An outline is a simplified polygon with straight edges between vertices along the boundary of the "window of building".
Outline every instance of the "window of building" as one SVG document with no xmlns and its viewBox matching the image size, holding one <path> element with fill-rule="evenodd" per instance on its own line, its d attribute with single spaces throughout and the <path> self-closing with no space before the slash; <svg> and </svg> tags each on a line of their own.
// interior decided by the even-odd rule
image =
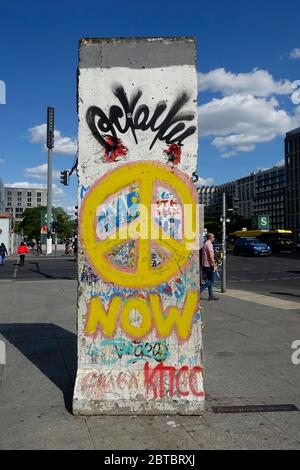
<svg viewBox="0 0 300 470">
<path fill-rule="evenodd" d="M 15 213 L 15 217 L 18 218 L 22 218 L 23 216 L 23 208 L 16 208 Z"/>
</svg>

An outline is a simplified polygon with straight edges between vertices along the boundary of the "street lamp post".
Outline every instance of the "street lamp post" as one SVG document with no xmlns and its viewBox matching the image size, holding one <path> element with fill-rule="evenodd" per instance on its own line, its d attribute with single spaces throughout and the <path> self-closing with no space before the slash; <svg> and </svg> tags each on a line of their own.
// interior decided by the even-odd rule
<svg viewBox="0 0 300 470">
<path fill-rule="evenodd" d="M 47 109 L 47 140 L 48 156 L 47 179 L 47 226 L 48 230 L 47 239 L 47 249 L 46 251 L 47 255 L 52 254 L 52 236 L 51 232 L 52 228 L 52 181 L 53 163 L 52 150 L 54 146 L 54 108 L 49 106 Z"/>
<path fill-rule="evenodd" d="M 223 196 L 223 201 L 222 222 L 222 242 L 223 258 L 222 271 L 221 292 L 224 293 L 226 292 L 226 194 L 224 191 Z"/>
</svg>

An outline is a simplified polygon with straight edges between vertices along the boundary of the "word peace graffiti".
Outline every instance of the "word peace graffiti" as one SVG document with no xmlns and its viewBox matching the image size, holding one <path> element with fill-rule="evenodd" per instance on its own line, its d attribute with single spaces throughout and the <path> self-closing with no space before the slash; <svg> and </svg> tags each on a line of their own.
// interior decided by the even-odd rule
<svg viewBox="0 0 300 470">
<path fill-rule="evenodd" d="M 158 362 L 164 361 L 171 356 L 167 345 L 164 340 L 157 340 L 152 342 L 138 341 L 132 341 L 121 338 L 110 340 L 102 340 L 99 346 L 93 343 L 88 346 L 86 354 L 93 358 L 101 357 L 101 363 L 104 365 L 110 365 L 114 364 L 125 355 L 133 357 L 127 360 L 127 364 L 132 364 L 142 360 L 152 359 Z M 119 358 L 113 357 L 109 359 L 102 356 L 109 347 L 113 347 L 110 353 L 117 355 Z"/>
<path fill-rule="evenodd" d="M 175 392 L 182 397 L 186 397 L 191 394 L 199 398 L 204 396 L 203 390 L 197 390 L 196 384 L 197 378 L 197 374 L 202 374 L 203 368 L 199 366 L 196 366 L 191 369 L 186 365 L 177 370 L 174 366 L 167 366 L 162 363 L 158 364 L 155 368 L 151 369 L 148 362 L 144 366 L 144 374 L 146 393 L 147 397 L 152 392 L 154 398 L 164 398 L 166 381 L 164 376 L 168 374 L 169 380 L 169 396 L 173 397 Z"/>
<path fill-rule="evenodd" d="M 180 94 L 162 120 L 163 113 L 167 110 L 167 103 L 161 100 L 157 105 L 151 117 L 149 108 L 146 104 L 142 104 L 136 107 L 142 95 L 142 91 L 138 89 L 132 95 L 129 102 L 126 92 L 122 86 L 117 86 L 113 91 L 121 106 L 114 105 L 110 107 L 108 115 L 100 108 L 96 106 L 89 107 L 86 114 L 87 123 L 97 141 L 105 148 L 106 152 L 110 153 L 114 151 L 114 147 L 106 137 L 109 132 L 112 142 L 117 142 L 117 131 L 123 135 L 130 129 L 135 140 L 136 144 L 138 144 L 137 136 L 135 131 L 140 130 L 145 131 L 149 129 L 156 134 L 150 145 L 149 149 L 151 150 L 157 140 L 163 141 L 167 144 L 171 144 L 176 143 L 181 145 L 184 140 L 196 132 L 196 127 L 192 126 L 186 127 L 185 121 L 191 121 L 195 118 L 194 113 L 181 111 L 182 107 L 189 101 L 189 96 L 185 93 Z"/>
</svg>

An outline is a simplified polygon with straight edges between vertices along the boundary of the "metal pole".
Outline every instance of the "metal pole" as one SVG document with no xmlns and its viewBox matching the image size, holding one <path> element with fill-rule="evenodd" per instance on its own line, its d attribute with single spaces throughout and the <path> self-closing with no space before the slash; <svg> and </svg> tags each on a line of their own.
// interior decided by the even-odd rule
<svg viewBox="0 0 300 470">
<path fill-rule="evenodd" d="M 222 225 L 222 242 L 223 256 L 222 273 L 221 292 L 224 293 L 226 292 L 226 194 L 224 191 L 223 196 L 223 204 Z"/>
<path fill-rule="evenodd" d="M 48 233 L 51 232 L 52 214 L 52 167 L 53 165 L 52 148 L 48 148 L 48 161 L 47 182 L 47 223 Z M 47 255 L 52 253 L 52 235 L 49 239 L 47 235 Z"/>
<path fill-rule="evenodd" d="M 57 234 L 55 231 L 55 257 L 57 257 Z"/>
<path fill-rule="evenodd" d="M 46 254 L 52 254 L 52 235 L 51 231 L 52 219 L 52 171 L 53 163 L 52 154 L 52 150 L 54 146 L 54 108 L 49 106 L 47 109 L 47 142 L 48 154 L 47 189 L 47 226 L 48 232 L 47 237 L 47 249 Z M 50 234 L 50 238 L 48 238 L 49 232 Z"/>
</svg>

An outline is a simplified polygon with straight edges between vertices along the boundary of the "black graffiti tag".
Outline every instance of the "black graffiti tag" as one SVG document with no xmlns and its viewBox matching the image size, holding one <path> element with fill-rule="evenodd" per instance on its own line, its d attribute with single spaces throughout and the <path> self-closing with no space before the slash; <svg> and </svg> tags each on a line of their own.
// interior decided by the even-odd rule
<svg viewBox="0 0 300 470">
<path fill-rule="evenodd" d="M 140 130 L 145 131 L 149 129 L 155 134 L 149 148 L 151 150 L 157 140 L 163 141 L 167 144 L 177 143 L 179 146 L 189 136 L 196 132 L 196 126 L 187 126 L 185 122 L 194 120 L 194 114 L 190 112 L 181 112 L 182 108 L 189 100 L 189 96 L 184 92 L 179 95 L 169 109 L 165 101 L 158 102 L 152 116 L 150 116 L 150 110 L 146 104 L 137 105 L 142 96 L 142 92 L 139 88 L 134 92 L 129 101 L 123 86 L 117 86 L 113 92 L 119 101 L 120 105 L 112 105 L 107 116 L 101 108 L 94 106 L 89 107 L 86 114 L 86 118 L 89 128 L 96 139 L 108 152 L 113 150 L 105 137 L 108 134 L 112 136 L 113 140 L 117 140 L 117 133 L 125 134 L 130 130 L 137 145 L 138 141 L 136 134 L 136 130 Z"/>
</svg>

